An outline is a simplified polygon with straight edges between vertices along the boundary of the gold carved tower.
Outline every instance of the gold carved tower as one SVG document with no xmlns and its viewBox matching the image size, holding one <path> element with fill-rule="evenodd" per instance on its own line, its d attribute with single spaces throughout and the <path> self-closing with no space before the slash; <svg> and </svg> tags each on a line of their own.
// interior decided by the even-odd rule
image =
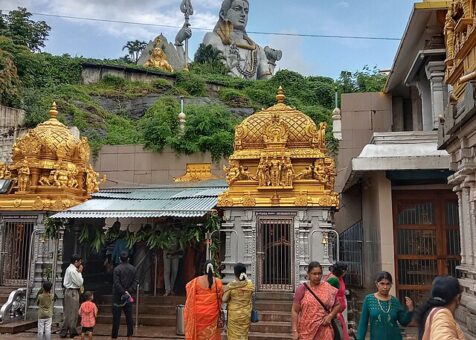
<svg viewBox="0 0 476 340">
<path fill-rule="evenodd" d="M 56 104 L 53 103 L 50 113 L 50 119 L 40 124 L 35 128 L 30 130 L 13 145 L 11 164 L 0 163 L 0 179 L 11 181 L 11 186 L 6 194 L 0 194 L 0 210 L 15 211 L 60 211 L 80 203 L 90 198 L 90 194 L 99 191 L 99 185 L 104 179 L 100 179 L 98 174 L 93 169 L 89 162 L 90 149 L 86 136 L 79 139 L 72 134 L 66 126 L 57 120 L 57 113 Z"/>
<path fill-rule="evenodd" d="M 444 29 L 447 57 L 445 61 L 446 69 L 445 82 L 453 87 L 451 99 L 454 103 L 462 97 L 465 88 L 468 81 L 476 79 L 476 2 L 473 0 L 453 0 L 447 11 Z"/>
<path fill-rule="evenodd" d="M 284 90 L 280 87 L 276 96 L 277 104 L 267 109 L 258 112 L 245 119 L 235 130 L 234 152 L 229 159 L 229 165 L 225 169 L 229 189 L 220 196 L 218 202 L 218 207 L 338 207 L 339 203 L 338 195 L 333 191 L 336 173 L 334 160 L 327 155 L 325 136 L 326 123 L 320 123 L 318 128 L 310 117 L 285 104 Z"/>
</svg>

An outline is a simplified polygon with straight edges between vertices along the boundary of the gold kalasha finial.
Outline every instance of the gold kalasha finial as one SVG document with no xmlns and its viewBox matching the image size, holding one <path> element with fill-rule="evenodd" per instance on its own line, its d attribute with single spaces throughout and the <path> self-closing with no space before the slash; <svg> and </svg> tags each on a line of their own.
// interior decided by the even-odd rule
<svg viewBox="0 0 476 340">
<path fill-rule="evenodd" d="M 280 103 L 284 103 L 285 101 L 285 93 L 282 87 L 280 86 L 279 86 L 276 97 L 277 102 Z"/>
<path fill-rule="evenodd" d="M 56 102 L 53 102 L 51 108 L 49 112 L 51 118 L 56 119 L 58 114 Z"/>
</svg>

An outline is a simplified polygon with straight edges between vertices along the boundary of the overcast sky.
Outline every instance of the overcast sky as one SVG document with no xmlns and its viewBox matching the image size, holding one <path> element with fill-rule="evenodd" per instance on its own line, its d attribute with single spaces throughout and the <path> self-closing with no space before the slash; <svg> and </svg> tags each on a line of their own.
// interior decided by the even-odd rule
<svg viewBox="0 0 476 340">
<path fill-rule="evenodd" d="M 414 0 L 251 0 L 249 19 L 247 28 L 248 32 L 268 32 L 401 38 L 413 6 Z M 391 67 L 399 41 L 387 40 L 372 40 L 275 36 L 249 33 L 251 37 L 262 46 L 268 45 L 283 51 L 283 58 L 278 64 L 278 69 L 289 69 L 308 75 L 319 75 L 337 78 L 342 70 L 355 71 L 361 69 L 365 65 L 376 66 L 380 69 L 387 69 Z M 127 54 L 121 49 L 127 41 L 137 39 L 147 41 L 162 33 L 172 42 L 178 29 L 152 26 L 80 20 L 34 15 L 33 20 L 44 20 L 52 27 L 45 51 L 55 54 L 67 53 L 71 55 L 98 58 L 116 58 Z M 19 6 L 26 7 L 30 12 L 133 22 L 148 24 L 167 25 L 179 27 L 183 24 L 183 14 L 179 11 L 180 0 L 0 0 L 0 10 L 10 10 Z M 193 34 L 190 44 L 191 57 L 201 42 L 207 29 L 211 30 L 215 25 L 222 0 L 191 0 L 195 11 L 191 19 Z"/>
</svg>

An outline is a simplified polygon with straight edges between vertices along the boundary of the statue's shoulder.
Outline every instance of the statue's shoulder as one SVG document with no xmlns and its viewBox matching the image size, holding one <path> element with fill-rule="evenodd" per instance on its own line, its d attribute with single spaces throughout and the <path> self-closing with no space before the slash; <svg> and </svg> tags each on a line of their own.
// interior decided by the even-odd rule
<svg viewBox="0 0 476 340">
<path fill-rule="evenodd" d="M 209 45 L 218 46 L 223 45 L 221 39 L 216 32 L 212 31 L 205 34 L 203 41 L 204 46 L 205 45 Z"/>
</svg>

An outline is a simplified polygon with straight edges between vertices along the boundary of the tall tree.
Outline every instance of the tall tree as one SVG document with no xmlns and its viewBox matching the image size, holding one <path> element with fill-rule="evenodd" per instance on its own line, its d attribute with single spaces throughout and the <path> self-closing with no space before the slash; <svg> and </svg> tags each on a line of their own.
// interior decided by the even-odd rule
<svg viewBox="0 0 476 340">
<path fill-rule="evenodd" d="M 367 64 L 362 70 L 352 73 L 348 71 L 342 71 L 339 78 L 337 80 L 337 84 L 338 92 L 342 93 L 365 92 L 377 92 L 382 91 L 384 86 L 387 79 L 387 76 L 379 72 L 379 71 L 376 67 L 370 68 Z"/>
<path fill-rule="evenodd" d="M 209 73 L 226 74 L 230 71 L 223 61 L 226 60 L 225 59 L 221 51 L 211 45 L 200 44 L 195 54 L 194 59 L 194 63 L 192 64 L 192 68 L 197 69 L 196 65 L 200 65 L 203 73 Z"/>
<path fill-rule="evenodd" d="M 127 41 L 127 43 L 123 46 L 122 50 L 123 50 L 127 49 L 128 51 L 129 57 L 132 62 L 136 64 L 138 62 L 141 52 L 147 47 L 147 43 L 144 41 L 135 40 L 133 41 Z"/>
<path fill-rule="evenodd" d="M 33 15 L 25 9 L 27 8 L 18 7 L 18 9 L 10 11 L 7 15 L 0 12 L 0 35 L 4 35 L 10 37 L 15 44 L 26 46 L 33 51 L 40 51 L 45 45 L 44 43 L 48 36 L 51 28 L 47 25 L 45 21 L 34 21 L 29 18 Z"/>
</svg>

